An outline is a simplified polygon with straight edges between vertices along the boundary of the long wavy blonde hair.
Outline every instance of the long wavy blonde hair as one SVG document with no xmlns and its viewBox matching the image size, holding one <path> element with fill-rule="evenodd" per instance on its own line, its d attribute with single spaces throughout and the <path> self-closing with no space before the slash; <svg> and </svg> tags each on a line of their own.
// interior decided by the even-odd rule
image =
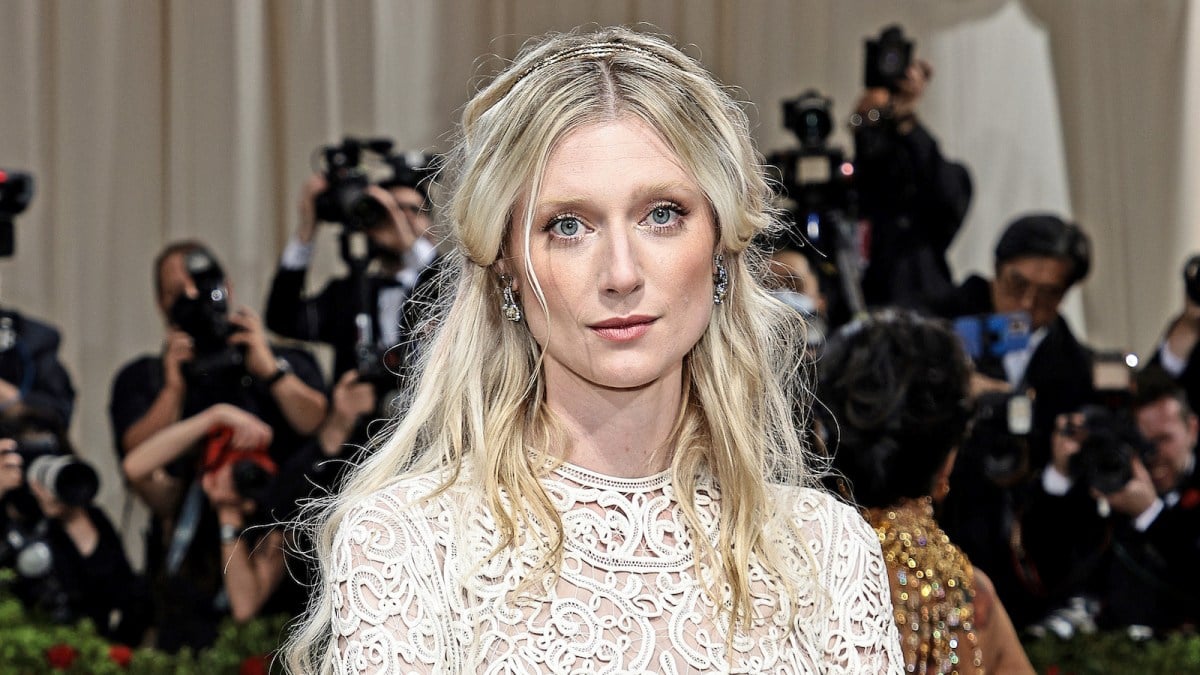
<svg viewBox="0 0 1200 675">
<path fill-rule="evenodd" d="M 501 547 L 515 546 L 528 536 L 546 537 L 543 570 L 556 573 L 564 551 L 561 520 L 541 484 L 547 458 L 559 457 L 567 440 L 547 408 L 540 349 L 524 325 L 503 319 L 495 265 L 513 227 L 532 228 L 532 211 L 513 213 L 521 195 L 533 206 L 550 153 L 567 134 L 586 125 L 632 116 L 656 130 L 703 190 L 717 222 L 717 239 L 729 273 L 729 293 L 713 313 L 707 330 L 685 359 L 682 401 L 674 429 L 670 474 L 686 525 L 694 534 L 703 531 L 693 497 L 702 480 L 720 488 L 719 536 L 716 545 L 696 535 L 696 566 L 706 562 L 719 572 L 709 593 L 726 614 L 730 632 L 755 620 L 748 576 L 752 557 L 785 584 L 795 571 L 781 569 L 782 551 L 775 551 L 762 529 L 778 509 L 770 484 L 815 485 L 813 455 L 797 433 L 807 418 L 807 368 L 801 368 L 803 326 L 797 314 L 772 298 L 756 280 L 765 271 L 754 238 L 779 226 L 743 109 L 699 64 L 661 38 L 622 28 L 551 35 L 529 46 L 465 106 L 458 140 L 442 176 L 451 196 L 442 213 L 454 250 L 444 306 L 433 312 L 427 329 L 431 337 L 416 367 L 412 391 L 387 440 L 350 474 L 339 495 L 320 505 L 320 514 L 311 520 L 315 550 L 328 552 L 340 523 L 353 505 L 409 474 L 435 472 L 443 478 L 438 492 L 463 481 L 478 491 L 499 527 Z M 298 673 L 329 669 L 331 589 L 322 583 L 315 590 L 308 615 L 292 630 L 287 664 Z M 532 269 L 525 265 L 538 306 L 547 311 Z M 327 555 L 316 555 L 323 580 L 328 578 Z"/>
</svg>

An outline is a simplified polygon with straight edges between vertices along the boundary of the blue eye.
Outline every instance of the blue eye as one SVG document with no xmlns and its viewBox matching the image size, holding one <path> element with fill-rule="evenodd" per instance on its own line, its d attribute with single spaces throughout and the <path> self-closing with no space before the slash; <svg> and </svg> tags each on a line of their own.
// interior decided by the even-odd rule
<svg viewBox="0 0 1200 675">
<path fill-rule="evenodd" d="M 669 223 L 674 213 L 671 208 L 664 206 L 660 206 L 653 209 L 650 213 L 650 218 L 653 223 L 657 225 L 665 225 Z"/>
<path fill-rule="evenodd" d="M 673 203 L 665 202 L 652 207 L 642 224 L 655 229 L 664 230 L 671 229 L 677 226 L 681 226 L 683 217 L 686 215 L 686 211 L 678 205 Z"/>
<path fill-rule="evenodd" d="M 578 218 L 567 216 L 558 219 L 552 222 L 548 228 L 552 233 L 562 237 L 574 237 L 581 231 L 581 223 Z"/>
</svg>

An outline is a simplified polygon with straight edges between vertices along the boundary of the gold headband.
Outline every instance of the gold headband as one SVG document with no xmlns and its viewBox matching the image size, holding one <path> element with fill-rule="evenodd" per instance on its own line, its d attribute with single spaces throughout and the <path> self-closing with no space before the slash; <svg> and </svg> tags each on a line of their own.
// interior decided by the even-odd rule
<svg viewBox="0 0 1200 675">
<path fill-rule="evenodd" d="M 609 56 L 619 52 L 630 52 L 657 59 L 667 64 L 672 65 L 664 56 L 644 48 L 623 42 L 611 41 L 590 43 L 569 48 L 559 51 L 528 67 L 516 78 L 517 83 L 532 73 L 545 67 L 576 58 L 591 59 L 598 59 Z"/>
</svg>

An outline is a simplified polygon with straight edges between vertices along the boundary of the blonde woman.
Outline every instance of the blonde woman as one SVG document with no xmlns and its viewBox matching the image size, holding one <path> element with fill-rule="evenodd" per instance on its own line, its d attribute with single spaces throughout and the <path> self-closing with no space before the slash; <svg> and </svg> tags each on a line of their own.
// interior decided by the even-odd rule
<svg viewBox="0 0 1200 675">
<path fill-rule="evenodd" d="M 410 673 L 725 672 L 899 672 L 901 659 L 880 545 L 858 513 L 818 489 L 793 421 L 794 342 L 801 337 L 793 312 L 771 298 L 755 281 L 760 259 L 750 240 L 773 225 L 767 188 L 741 110 L 697 63 L 660 39 L 620 28 L 551 37 L 529 48 L 466 105 L 451 177 L 448 225 L 461 260 L 453 300 L 436 321 L 413 397 L 390 438 L 351 477 L 322 518 L 316 538 L 323 582 L 289 649 L 294 671 Z"/>
</svg>

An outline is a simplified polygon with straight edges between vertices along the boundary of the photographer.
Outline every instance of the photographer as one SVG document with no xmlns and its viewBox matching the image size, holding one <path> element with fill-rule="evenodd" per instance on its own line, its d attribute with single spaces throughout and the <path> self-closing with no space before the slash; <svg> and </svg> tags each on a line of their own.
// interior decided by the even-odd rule
<svg viewBox="0 0 1200 675">
<path fill-rule="evenodd" d="M 371 436 L 368 421 L 377 407 L 378 401 L 373 383 L 360 380 L 357 371 L 346 371 L 339 379 L 332 391 L 330 411 L 314 438 L 280 468 L 280 483 L 295 488 L 294 494 L 278 495 L 285 503 L 296 503 L 317 493 L 333 491 L 345 465 L 344 459 L 349 459 L 369 445 Z"/>
<path fill-rule="evenodd" d="M 55 423 L 65 427 L 69 426 L 74 407 L 75 393 L 70 377 L 58 359 L 57 350 L 60 343 L 60 333 L 49 325 L 31 319 L 11 310 L 0 310 L 0 416 L 9 416 L 25 408 L 40 410 L 53 415 Z"/>
<path fill-rule="evenodd" d="M 12 590 L 30 610 L 57 623 L 70 623 L 86 618 L 91 620 L 99 633 L 108 639 L 132 645 L 139 644 L 146 626 L 147 611 L 144 581 L 130 569 L 120 538 L 105 514 L 91 502 L 100 484 L 93 468 L 75 458 L 63 435 L 54 428 L 54 421 L 24 415 L 0 428 L 0 566 L 14 568 L 19 578 Z"/>
<path fill-rule="evenodd" d="M 57 352 L 60 342 L 59 332 L 50 325 L 37 321 L 6 308 L 0 308 L 0 418 L 11 419 L 20 416 L 25 409 L 31 409 L 39 414 L 52 416 L 55 424 L 64 429 L 69 428 L 75 400 L 75 393 L 70 377 L 58 359 Z M 15 232 L 15 218 L 29 206 L 34 194 L 34 177 L 26 172 L 0 170 L 0 260 L 14 254 Z"/>
<path fill-rule="evenodd" d="M 225 561 L 224 576 L 224 590 L 229 599 L 231 616 L 238 622 L 248 621 L 263 612 L 272 596 L 283 581 L 286 570 L 283 533 L 281 527 L 247 529 L 259 507 L 254 499 L 243 496 L 236 486 L 233 464 L 227 464 L 219 469 L 207 472 L 202 477 L 202 486 L 212 508 L 216 511 L 220 528 L 221 560 Z M 304 607 L 300 605 L 286 608 L 293 616 Z"/>
<path fill-rule="evenodd" d="M 1090 596 L 1099 600 L 1097 623 L 1106 627 L 1145 626 L 1163 632 L 1194 624 L 1200 617 L 1200 582 L 1194 576 L 1200 562 L 1200 478 L 1194 468 L 1199 423 L 1183 392 L 1160 374 L 1148 369 L 1139 378 L 1132 418 L 1140 437 L 1107 441 L 1107 426 L 1093 414 L 1060 415 L 1052 463 L 1045 468 L 1025 520 L 1026 541 L 1056 600 L 1065 595 Z"/>
<path fill-rule="evenodd" d="M 1200 254 L 1188 259 L 1184 269 L 1185 294 L 1183 309 L 1168 326 L 1163 339 L 1151 363 L 1159 366 L 1181 385 L 1187 393 L 1192 410 L 1200 409 L 1200 349 L 1195 349 L 1200 337 Z"/>
<path fill-rule="evenodd" d="M 322 215 L 320 205 L 337 186 L 329 184 L 332 173 L 312 175 L 301 188 L 298 230 L 284 251 L 271 288 L 266 313 L 267 326 L 283 336 L 327 343 L 334 348 L 334 380 L 350 369 L 361 369 L 359 348 L 362 327 L 355 319 L 360 311 L 370 319 L 369 334 L 379 355 L 408 339 L 406 326 L 415 325 L 405 302 L 420 295 L 437 271 L 438 251 L 430 237 L 431 217 L 425 182 L 430 168 L 423 161 L 407 163 L 401 155 L 387 155 L 394 176 L 376 185 L 364 185 L 364 194 L 375 207 L 365 222 L 357 222 L 356 213 L 345 213 L 348 207 L 331 209 L 323 217 L 353 221 L 343 224 L 343 228 L 361 228 L 368 240 L 367 261 L 346 260 L 352 274 L 331 280 L 317 295 L 306 299 L 303 295 L 317 222 Z M 350 138 L 339 150 L 353 157 L 351 164 L 356 165 L 360 147 Z M 343 259 L 349 255 L 343 242 Z M 355 274 L 365 274 L 365 279 L 355 279 Z M 361 296 L 357 283 L 363 283 Z"/>
<path fill-rule="evenodd" d="M 173 651 L 184 645 L 202 647 L 212 642 L 219 619 L 229 612 L 231 599 L 223 595 L 220 525 L 215 510 L 205 502 L 202 483 L 207 461 L 212 453 L 237 452 L 278 465 L 316 431 L 327 410 L 320 374 L 313 358 L 303 351 L 271 347 L 256 315 L 244 306 L 230 311 L 228 285 L 214 257 L 196 241 L 169 245 L 154 262 L 158 305 L 168 327 L 162 356 L 140 358 L 124 367 L 115 380 L 110 408 L 116 443 L 122 455 L 122 469 L 134 492 L 150 507 L 153 515 L 147 546 L 147 571 L 154 581 L 159 647 Z"/>
<path fill-rule="evenodd" d="M 257 513 L 256 506 L 228 487 L 229 477 L 214 472 L 205 475 L 203 485 L 225 534 L 242 533 L 235 541 L 222 536 L 222 559 L 226 560 L 225 587 L 232 603 L 231 612 L 235 619 L 252 618 L 256 613 L 300 615 L 306 608 L 315 570 L 306 554 L 313 547 L 304 530 L 278 527 L 246 527 Z M 324 497 L 336 492 L 347 467 L 355 463 L 374 441 L 370 421 L 378 406 L 375 383 L 360 380 L 357 371 L 351 370 L 342 374 L 331 392 L 329 413 L 314 437 L 280 465 L 270 496 L 270 510 L 279 522 L 294 523 L 305 515 L 298 509 L 307 500 Z"/>
<path fill-rule="evenodd" d="M 1014 392 L 1028 395 L 1032 402 L 1032 428 L 1029 434 L 1031 467 L 1037 471 L 1048 461 L 1050 436 L 1056 415 L 1076 410 L 1093 399 L 1093 363 L 1091 351 L 1077 340 L 1059 310 L 1067 290 L 1087 276 L 1090 266 L 1090 240 L 1079 227 L 1050 214 L 1036 214 L 1019 217 L 1004 229 L 994 251 L 994 280 L 972 275 L 960 286 L 932 303 L 935 314 L 952 319 L 970 316 L 1019 313 L 1028 316 L 1030 334 L 1022 347 L 1008 350 L 1000 357 L 987 352 L 974 359 L 978 374 L 972 382 L 973 392 Z"/>
<path fill-rule="evenodd" d="M 1087 237 L 1078 227 L 1049 214 L 1021 216 L 1004 229 L 994 251 L 994 280 L 974 275 L 932 305 L 937 314 L 949 319 L 978 319 L 989 327 L 999 317 L 1003 326 L 1018 324 L 1023 328 L 1019 333 L 987 336 L 984 347 L 974 355 L 975 369 L 971 389 L 977 405 L 972 431 L 964 443 L 951 479 L 952 490 L 944 502 L 942 525 L 977 565 L 987 570 L 1018 628 L 1041 619 L 1047 610 L 1039 580 L 1027 568 L 1020 545 L 1020 519 L 1029 484 L 1049 461 L 1052 433 L 1057 415 L 1078 410 L 1094 399 L 1092 351 L 1077 341 L 1058 309 L 1067 290 L 1086 276 L 1090 265 Z"/>
<path fill-rule="evenodd" d="M 947 293 L 953 285 L 945 254 L 965 218 L 972 195 L 972 182 L 965 166 L 944 159 L 934 138 L 918 119 L 917 108 L 934 71 L 928 62 L 911 58 L 913 43 L 906 40 L 898 27 L 892 26 L 867 45 L 865 89 L 850 120 L 855 144 L 855 186 L 858 192 L 860 216 L 867 228 L 867 265 L 862 278 L 863 296 L 868 306 L 895 305 L 926 310 L 930 299 Z"/>
</svg>

